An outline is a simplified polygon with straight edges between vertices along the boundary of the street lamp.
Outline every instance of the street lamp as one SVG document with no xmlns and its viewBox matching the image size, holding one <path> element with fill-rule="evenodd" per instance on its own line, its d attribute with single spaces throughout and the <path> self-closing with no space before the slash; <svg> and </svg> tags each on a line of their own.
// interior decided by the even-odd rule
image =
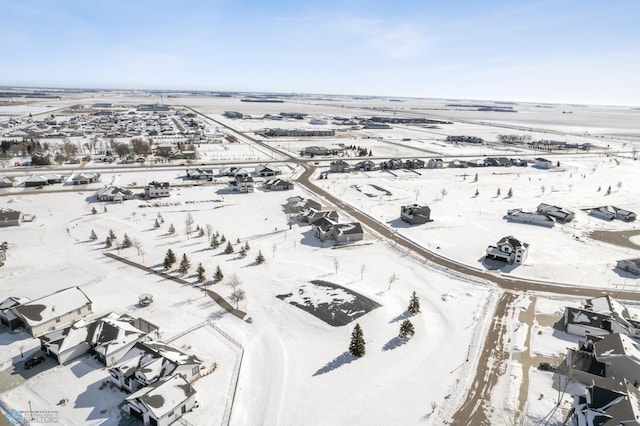
<svg viewBox="0 0 640 426">
<path fill-rule="evenodd" d="M 33 412 L 31 404 L 31 403 L 30 399 L 28 402 L 30 410 L 30 419 L 33 420 Z"/>
</svg>

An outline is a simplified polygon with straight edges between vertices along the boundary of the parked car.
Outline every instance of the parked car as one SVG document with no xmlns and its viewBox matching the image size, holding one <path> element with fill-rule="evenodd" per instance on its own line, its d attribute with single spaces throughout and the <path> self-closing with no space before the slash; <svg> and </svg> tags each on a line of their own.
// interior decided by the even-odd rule
<svg viewBox="0 0 640 426">
<path fill-rule="evenodd" d="M 555 367 L 553 366 L 548 362 L 540 362 L 538 369 L 542 371 L 555 371 Z"/>
<path fill-rule="evenodd" d="M 43 355 L 38 355 L 40 356 L 35 356 L 31 358 L 24 362 L 24 367 L 25 369 L 29 369 L 45 361 L 46 357 Z"/>
</svg>

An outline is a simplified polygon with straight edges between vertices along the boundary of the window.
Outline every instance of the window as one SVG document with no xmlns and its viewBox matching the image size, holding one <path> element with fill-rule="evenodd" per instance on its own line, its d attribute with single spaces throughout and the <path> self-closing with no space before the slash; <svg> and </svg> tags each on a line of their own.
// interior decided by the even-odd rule
<svg viewBox="0 0 640 426">
<path fill-rule="evenodd" d="M 193 366 L 192 372 L 192 376 L 194 376 L 198 374 L 199 370 L 199 366 L 195 366 L 194 368 Z"/>
<path fill-rule="evenodd" d="M 60 317 L 56 317 L 55 322 L 58 323 L 60 322 Z"/>
<path fill-rule="evenodd" d="M 169 412 L 168 417 L 170 417 L 174 416 L 174 411 L 170 411 L 172 412 Z"/>
<path fill-rule="evenodd" d="M 77 311 L 78 314 L 81 314 L 82 312 L 81 308 L 80 307 Z"/>
</svg>

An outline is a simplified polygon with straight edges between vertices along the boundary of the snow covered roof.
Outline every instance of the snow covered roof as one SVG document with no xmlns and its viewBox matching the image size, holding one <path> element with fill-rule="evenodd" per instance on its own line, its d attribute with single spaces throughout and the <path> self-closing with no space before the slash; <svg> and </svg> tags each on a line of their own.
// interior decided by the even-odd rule
<svg viewBox="0 0 640 426">
<path fill-rule="evenodd" d="M 125 399 L 131 403 L 135 400 L 147 407 L 150 412 L 158 419 L 164 416 L 194 395 L 196 391 L 187 381 L 184 377 L 178 374 L 165 381 L 158 382 L 137 391 Z"/>
<path fill-rule="evenodd" d="M 51 320 L 62 315 L 91 304 L 91 301 L 79 287 L 75 286 L 58 291 L 52 294 L 26 303 L 12 308 L 24 321 L 28 325 L 33 327 Z"/>
<path fill-rule="evenodd" d="M 640 349 L 637 342 L 625 335 L 617 333 L 606 335 L 594 343 L 594 350 L 598 360 L 604 362 L 602 359 L 610 357 L 617 357 L 626 356 L 640 363 Z"/>
<path fill-rule="evenodd" d="M 358 222 L 353 222 L 355 223 L 339 224 L 334 225 L 335 229 L 336 229 L 337 235 L 348 235 L 361 234 L 364 232 L 360 223 Z"/>
<path fill-rule="evenodd" d="M 9 296 L 11 297 L 7 297 L 4 301 L 0 302 L 0 311 L 6 310 L 11 308 L 28 302 L 30 299 L 26 297 L 17 297 Z"/>
</svg>

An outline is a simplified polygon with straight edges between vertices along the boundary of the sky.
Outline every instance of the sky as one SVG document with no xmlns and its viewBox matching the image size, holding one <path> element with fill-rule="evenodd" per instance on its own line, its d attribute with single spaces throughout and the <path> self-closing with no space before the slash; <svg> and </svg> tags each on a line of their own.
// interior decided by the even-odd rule
<svg viewBox="0 0 640 426">
<path fill-rule="evenodd" d="M 207 1 L 125 0 L 3 1 L 0 17 L 0 86 L 16 86 L 133 89 L 241 91 L 312 93 L 618 105 L 640 106 L 640 25 L 640 2 L 576 0 L 523 1 L 341 0 Z"/>
</svg>

